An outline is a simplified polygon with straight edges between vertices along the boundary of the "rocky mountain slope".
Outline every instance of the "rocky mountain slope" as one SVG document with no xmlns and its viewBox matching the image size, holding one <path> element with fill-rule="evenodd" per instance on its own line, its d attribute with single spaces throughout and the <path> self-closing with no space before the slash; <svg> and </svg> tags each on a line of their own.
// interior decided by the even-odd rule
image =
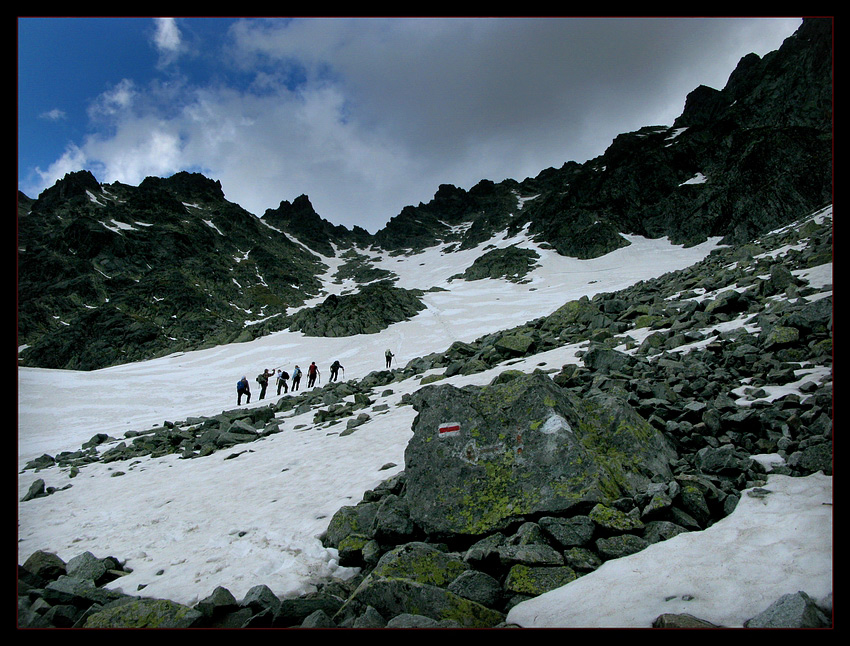
<svg viewBox="0 0 850 646">
<path fill-rule="evenodd" d="M 778 50 L 762 58 L 752 55 L 743 58 L 722 91 L 700 86 L 688 96 L 683 113 L 671 127 L 650 126 L 617 137 L 604 154 L 583 164 L 570 162 L 521 181 L 482 181 L 468 191 L 449 185 L 440 186 L 430 203 L 407 207 L 374 236 L 357 227 L 352 231 L 323 220 L 304 195 L 256 217 L 224 199 L 219 183 L 196 174 L 180 173 L 170 178 L 148 178 L 137 187 L 118 184 L 102 185 L 87 171 L 70 174 L 33 200 L 21 194 L 18 205 L 18 333 L 20 365 L 87 370 L 192 349 L 246 340 L 294 326 L 310 334 L 350 334 L 390 323 L 374 313 L 381 302 L 415 301 L 416 296 L 392 286 L 393 275 L 376 275 L 369 253 L 414 253 L 438 242 L 455 241 L 458 249 L 468 249 L 504 230 L 512 234 L 524 228 L 561 254 L 579 258 L 594 258 L 629 243 L 620 233 L 669 238 L 677 244 L 695 244 L 715 235 L 737 244 L 831 202 L 831 57 L 832 37 L 830 20 L 808 20 Z M 332 326 L 324 324 L 328 311 L 364 314 L 354 294 L 342 295 L 312 316 L 295 310 L 322 294 L 316 277 L 340 250 L 347 254 L 346 269 L 359 283 L 384 282 L 380 299 L 365 299 L 373 323 L 364 328 L 351 320 Z M 516 270 L 478 266 L 466 278 L 516 275 Z M 507 264 L 528 260 L 509 256 Z"/>
<path fill-rule="evenodd" d="M 27 626 L 146 627 L 159 620 L 172 627 L 487 627 L 507 625 L 517 604 L 592 574 L 607 561 L 629 557 L 680 534 L 706 530 L 734 511 L 743 495 L 771 497 L 766 472 L 797 477 L 832 473 L 832 210 L 831 206 L 744 245 L 721 247 L 696 264 L 617 291 L 569 301 L 550 315 L 409 361 L 405 366 L 276 398 L 267 405 L 167 423 L 161 427 L 127 431 L 122 438 L 97 434 L 75 451 L 40 457 L 24 467 L 35 479 L 22 505 L 84 483 L 46 489 L 43 478 L 57 481 L 57 469 L 78 477 L 96 463 L 109 463 L 122 476 L 146 457 L 176 456 L 194 465 L 223 450 L 233 459 L 246 452 L 274 452 L 273 439 L 307 429 L 339 443 L 352 436 L 370 444 L 377 418 L 416 410 L 402 470 L 332 516 L 322 540 L 338 552 L 340 565 L 361 568 L 354 579 L 324 581 L 314 593 L 282 599 L 260 580 L 240 599 L 223 586 L 192 605 L 109 589 L 109 583 L 133 575 L 117 555 L 98 559 L 88 551 L 66 562 L 49 553 L 36 552 L 19 568 L 22 620 Z M 825 627 L 831 608 L 803 591 L 795 602 L 800 612 L 768 610 L 772 597 L 741 618 L 751 627 Z M 717 627 L 716 617 L 667 613 L 652 624 L 662 627 Z M 721 593 L 727 616 L 740 616 L 734 605 L 752 606 L 752 600 Z M 487 376 L 474 385 L 461 380 L 472 375 Z M 405 393 L 392 405 L 387 403 L 394 390 Z"/>
</svg>

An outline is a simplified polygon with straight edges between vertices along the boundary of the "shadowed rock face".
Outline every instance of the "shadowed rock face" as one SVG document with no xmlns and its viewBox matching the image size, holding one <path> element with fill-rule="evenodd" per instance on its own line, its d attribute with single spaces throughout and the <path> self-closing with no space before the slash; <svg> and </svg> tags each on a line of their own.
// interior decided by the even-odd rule
<svg viewBox="0 0 850 646">
<path fill-rule="evenodd" d="M 552 383 L 544 374 L 534 374 L 482 388 L 459 389 L 448 385 L 424 388 L 415 396 L 418 414 L 413 426 L 414 435 L 405 452 L 407 483 L 405 495 L 414 522 L 430 535 L 477 535 L 502 529 L 522 516 L 538 513 L 560 513 L 572 509 L 584 509 L 633 494 L 655 476 L 670 478 L 669 462 L 677 457 L 670 443 L 624 402 L 601 395 L 583 400 Z"/>
<path fill-rule="evenodd" d="M 376 333 L 396 322 L 402 321 L 414 316 L 426 307 L 421 300 L 422 292 L 394 287 L 390 281 L 382 281 L 368 285 L 356 294 L 338 296 L 331 295 L 319 306 L 299 312 L 292 317 L 291 329 L 303 332 L 306 336 L 317 336 L 334 337 Z"/>
</svg>

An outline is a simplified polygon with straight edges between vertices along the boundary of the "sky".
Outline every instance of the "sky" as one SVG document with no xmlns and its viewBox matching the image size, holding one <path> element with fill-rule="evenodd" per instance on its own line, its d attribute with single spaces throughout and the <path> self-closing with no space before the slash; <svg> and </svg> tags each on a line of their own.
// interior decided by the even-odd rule
<svg viewBox="0 0 850 646">
<path fill-rule="evenodd" d="M 101 183 L 139 184 L 146 176 L 167 177 L 179 171 L 199 172 L 221 182 L 225 197 L 258 216 L 305 193 L 321 217 L 348 227 L 359 225 L 374 233 L 406 206 L 430 201 L 442 183 L 469 189 L 481 180 L 524 179 L 571 160 L 581 163 L 602 154 L 618 134 L 649 125 L 670 125 L 683 109 L 687 94 L 701 84 L 721 89 L 742 56 L 772 52 L 801 25 L 800 18 L 192 18 L 18 18 L 18 188 L 32 198 L 68 173 L 89 169 Z"/>
<path fill-rule="evenodd" d="M 377 334 L 340 338 L 311 338 L 287 330 L 254 340 L 87 372 L 25 368 L 18 370 L 18 501 L 39 477 L 55 493 L 18 504 L 18 557 L 21 564 L 36 550 L 52 551 L 66 562 L 86 551 L 124 561 L 133 572 L 107 587 L 191 605 L 222 585 L 240 601 L 253 586 L 264 584 L 282 598 L 310 592 L 328 576 L 348 578 L 357 572 L 339 565 L 336 550 L 323 547 L 318 538 L 339 508 L 358 503 L 365 492 L 404 469 L 404 454 L 416 412 L 401 400 L 420 387 L 420 378 L 444 372 L 439 368 L 371 390 L 367 422 L 343 436 L 344 425 L 315 424 L 314 410 L 278 413 L 282 432 L 198 459 L 182 459 L 177 455 L 84 465 L 74 477 L 67 468 L 23 469 L 27 462 L 43 454 L 76 451 L 98 432 L 112 437 L 98 448 L 101 453 L 123 440 L 125 433 L 236 408 L 235 383 L 243 373 L 250 379 L 269 364 L 306 365 L 314 359 L 327 380 L 327 365 L 338 358 L 346 369 L 342 380 L 357 380 L 384 367 L 383 351 L 391 347 L 400 368 L 413 358 L 444 350 L 455 340 L 471 342 L 485 334 L 525 323 L 581 296 L 613 291 L 694 264 L 717 247 L 718 238 L 690 248 L 628 235 L 631 245 L 591 261 L 563 257 L 521 235 L 486 242 L 473 249 L 444 254 L 446 244 L 409 257 L 371 253 L 381 266 L 399 274 L 399 286 L 409 288 L 444 287 L 423 293 L 426 310 Z M 662 612 L 684 612 L 731 628 L 762 611 L 782 595 L 802 590 L 820 602 L 832 592 L 832 477 L 819 473 L 806 478 L 770 477 L 767 497 L 743 496 L 735 512 L 706 531 L 684 534 L 634 555 L 614 561 L 560 589 L 514 607 L 508 619 L 527 627 L 647 627 Z M 516 245 L 535 249 L 542 257 L 524 285 L 503 280 L 449 281 L 491 246 Z M 586 341 L 506 362 L 484 372 L 444 379 L 456 387 L 487 385 L 505 369 L 555 373 L 567 364 L 580 364 Z M 796 391 L 807 381 L 832 383 L 831 367 L 800 364 L 791 383 L 763 385 L 762 404 Z M 716 340 L 719 333 L 741 328 L 757 333 L 757 314 L 747 313 L 705 329 L 706 339 L 669 351 L 683 353 Z M 832 263 L 793 273 L 818 291 L 808 299 L 832 296 Z M 334 294 L 352 288 L 352 282 L 332 280 L 341 259 L 327 257 L 326 288 Z M 744 383 L 728 393 L 743 406 L 755 404 Z M 617 349 L 631 354 L 654 329 L 630 329 L 635 347 Z M 783 459 L 776 454 L 753 456 L 769 470 Z M 716 299 L 717 291 L 694 290 L 695 300 Z M 277 397 L 257 400 L 256 385 L 250 407 L 265 405 Z M 831 206 L 815 217 L 832 217 Z"/>
</svg>

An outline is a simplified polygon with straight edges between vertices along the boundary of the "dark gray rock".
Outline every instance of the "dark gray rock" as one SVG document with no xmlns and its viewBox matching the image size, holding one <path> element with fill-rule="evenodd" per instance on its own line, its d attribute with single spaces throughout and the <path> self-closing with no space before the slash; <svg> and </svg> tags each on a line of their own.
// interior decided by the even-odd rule
<svg viewBox="0 0 850 646">
<path fill-rule="evenodd" d="M 810 596 L 801 590 L 796 593 L 783 595 L 760 614 L 745 622 L 745 627 L 750 628 L 825 628 L 831 626 L 831 621 L 821 610 Z"/>
<path fill-rule="evenodd" d="M 215 620 L 222 616 L 237 610 L 239 606 L 237 601 L 231 592 L 222 586 L 217 586 L 211 594 L 197 603 L 193 608 L 198 611 L 208 620 Z"/>
<path fill-rule="evenodd" d="M 529 543 L 531 544 L 511 545 L 506 545 L 502 546 L 497 549 L 501 564 L 508 567 L 518 564 L 533 566 L 550 566 L 563 564 L 563 558 L 562 554 L 550 546 L 545 544 L 541 544 Z"/>
<path fill-rule="evenodd" d="M 367 607 L 363 613 L 353 621 L 352 626 L 354 628 L 381 628 L 386 627 L 387 623 L 385 619 L 381 616 L 379 612 L 370 606 Z"/>
<path fill-rule="evenodd" d="M 539 524 L 544 533 L 563 548 L 577 547 L 586 545 L 591 541 L 595 528 L 594 522 L 587 516 L 580 515 L 567 518 L 544 517 L 540 519 Z"/>
<path fill-rule="evenodd" d="M 95 583 L 101 579 L 107 572 L 107 568 L 103 561 L 87 551 L 69 560 L 66 566 L 67 575 L 76 578 L 88 580 Z"/>
<path fill-rule="evenodd" d="M 641 537 L 630 534 L 623 534 L 606 538 L 600 538 L 596 540 L 596 548 L 601 557 L 605 560 L 620 558 L 632 554 L 636 553 L 646 548 L 650 543 Z"/>
<path fill-rule="evenodd" d="M 44 589 L 43 598 L 51 604 L 71 604 L 81 607 L 86 607 L 96 603 L 103 604 L 115 599 L 122 595 L 98 588 L 92 581 L 62 575 L 54 581 L 49 582 Z"/>
<path fill-rule="evenodd" d="M 335 628 L 336 625 L 323 609 L 318 609 L 306 617 L 300 627 L 307 628 Z"/>
<path fill-rule="evenodd" d="M 39 478 L 31 484 L 27 492 L 21 500 L 23 502 L 46 496 L 47 494 L 44 480 Z"/>
<path fill-rule="evenodd" d="M 502 600 L 503 593 L 501 584 L 493 577 L 483 572 L 476 570 L 467 570 L 462 573 L 448 585 L 448 590 L 460 596 L 491 608 L 496 608 Z"/>
<path fill-rule="evenodd" d="M 394 287 L 390 281 L 383 281 L 364 286 L 358 293 L 339 296 L 331 294 L 318 306 L 300 311 L 292 316 L 291 330 L 303 332 L 306 336 L 317 336 L 336 337 L 377 333 L 392 324 L 412 317 L 425 308 L 421 300 L 421 292 Z"/>
<path fill-rule="evenodd" d="M 520 248 L 513 245 L 503 249 L 494 249 L 478 257 L 462 274 L 452 277 L 452 279 L 459 278 L 470 281 L 488 278 L 494 279 L 503 278 L 513 282 L 519 282 L 535 267 L 540 256 L 535 250 Z"/>
<path fill-rule="evenodd" d="M 263 584 L 259 584 L 250 588 L 240 603 L 240 606 L 251 609 L 253 613 L 257 614 L 263 611 L 270 611 L 274 616 L 278 613 L 281 607 L 281 601 L 267 585 Z"/>
<path fill-rule="evenodd" d="M 681 614 L 665 613 L 654 620 L 652 626 L 654 628 L 698 629 L 711 628 L 721 628 L 721 627 L 706 621 L 685 613 Z"/>
</svg>

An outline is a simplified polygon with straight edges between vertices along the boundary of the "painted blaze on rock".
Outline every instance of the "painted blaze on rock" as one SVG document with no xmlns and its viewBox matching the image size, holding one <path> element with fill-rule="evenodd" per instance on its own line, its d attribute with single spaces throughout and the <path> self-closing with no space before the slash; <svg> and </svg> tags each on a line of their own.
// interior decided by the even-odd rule
<svg viewBox="0 0 850 646">
<path fill-rule="evenodd" d="M 628 404 L 618 398 L 601 395 L 582 400 L 540 372 L 484 387 L 457 388 L 450 385 L 429 386 L 416 393 L 414 406 L 419 413 L 413 424 L 414 435 L 405 451 L 407 483 L 405 494 L 414 522 L 431 535 L 476 535 L 498 530 L 522 516 L 542 512 L 557 514 L 635 494 L 655 476 L 671 479 L 670 463 L 677 458 L 672 445 Z"/>
</svg>

